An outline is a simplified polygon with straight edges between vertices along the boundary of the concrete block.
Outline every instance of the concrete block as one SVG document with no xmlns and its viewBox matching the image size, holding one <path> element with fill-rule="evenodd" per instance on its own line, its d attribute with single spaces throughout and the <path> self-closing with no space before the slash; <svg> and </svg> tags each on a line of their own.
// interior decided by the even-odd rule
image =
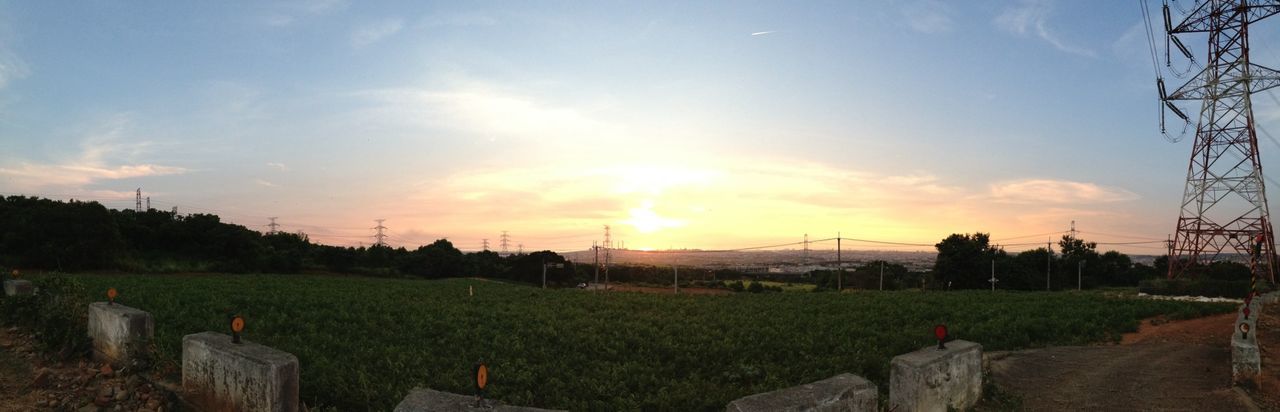
<svg viewBox="0 0 1280 412">
<path fill-rule="evenodd" d="M 134 358 L 142 355 L 154 333 L 154 325 L 152 317 L 148 312 L 118 304 L 109 304 L 105 302 L 94 302 L 89 305 L 87 332 L 92 341 L 95 359 L 112 363 L 118 366 L 127 366 Z"/>
<path fill-rule="evenodd" d="M 775 391 L 747 396 L 729 403 L 725 410 L 729 412 L 771 412 L 776 411 L 799 412 L 858 412 L 862 411 L 873 412 L 878 410 L 878 392 L 875 385 L 862 377 L 851 374 L 842 374 L 831 378 L 807 384 Z"/>
<path fill-rule="evenodd" d="M 1237 312 L 1237 318 L 1233 324 L 1231 344 L 1232 364 L 1232 379 L 1234 383 L 1256 382 L 1261 372 L 1261 359 L 1257 337 L 1257 319 L 1263 308 L 1262 299 L 1258 298 L 1253 300 L 1249 307 L 1251 314 L 1249 318 L 1245 319 L 1243 313 L 1243 305 Z M 1249 334 L 1243 337 L 1239 327 L 1242 323 L 1249 325 Z"/>
<path fill-rule="evenodd" d="M 982 346 L 973 342 L 956 340 L 946 343 L 945 351 L 930 347 L 892 358 L 890 375 L 889 408 L 898 412 L 964 410 L 970 408 L 982 397 Z"/>
<path fill-rule="evenodd" d="M 27 295 L 31 295 L 35 292 L 31 281 L 20 279 L 4 280 L 3 283 L 4 291 L 6 296 Z"/>
<path fill-rule="evenodd" d="M 183 336 L 182 356 L 182 386 L 184 395 L 191 404 L 204 411 L 282 411 L 295 412 L 299 409 L 299 363 L 295 355 L 244 340 L 239 344 L 232 343 L 232 336 L 211 332 Z"/>
<path fill-rule="evenodd" d="M 424 388 L 415 388 L 395 407 L 394 412 L 465 412 L 475 411 L 496 412 L 555 412 L 553 410 L 497 404 L 491 400 L 484 400 L 482 404 L 477 404 L 477 400 L 474 396 L 470 396 L 438 391 Z"/>
</svg>

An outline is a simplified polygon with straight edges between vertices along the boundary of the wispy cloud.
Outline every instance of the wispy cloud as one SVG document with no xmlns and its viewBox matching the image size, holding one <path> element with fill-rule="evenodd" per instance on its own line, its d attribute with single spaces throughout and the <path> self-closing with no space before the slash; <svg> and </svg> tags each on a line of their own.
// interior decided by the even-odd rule
<svg viewBox="0 0 1280 412">
<path fill-rule="evenodd" d="M 436 88 L 407 88 L 371 90 L 356 92 L 355 96 L 371 100 L 375 105 L 358 113 L 361 122 L 407 123 L 434 128 L 445 128 L 463 131 L 473 136 L 491 139 L 496 137 L 551 142 L 575 141 L 590 137 L 610 136 L 616 128 L 595 119 L 576 107 L 560 105 L 536 97 L 505 89 L 484 82 L 467 80 L 451 82 L 447 86 Z"/>
<path fill-rule="evenodd" d="M 1048 20 L 1052 11 L 1052 4 L 1050 0 L 1021 0 L 1019 4 L 1005 9 L 994 21 L 996 26 L 1011 33 L 1019 35 L 1035 35 L 1061 51 L 1088 57 L 1097 57 L 1096 52 L 1090 49 L 1070 44 L 1062 39 L 1048 27 Z"/>
<path fill-rule="evenodd" d="M 766 31 L 754 32 L 749 35 L 753 36 L 760 36 L 772 34 L 778 32 L 775 30 L 769 30 L 771 31 Z"/>
<path fill-rule="evenodd" d="M 277 187 L 277 185 L 269 181 L 259 178 L 257 178 L 253 180 L 253 182 L 261 186 L 268 187 Z"/>
<path fill-rule="evenodd" d="M 285 164 L 277 162 L 267 162 L 266 166 L 277 169 L 278 170 L 284 172 L 284 171 L 288 171 L 289 169 Z"/>
<path fill-rule="evenodd" d="M 135 157 L 145 149 L 146 142 L 123 143 L 123 136 L 130 128 L 130 118 L 126 115 L 119 115 L 111 118 L 83 140 L 78 155 L 67 161 L 42 163 L 16 159 L 13 166 L 0 166 L 0 175 L 17 188 L 34 189 L 51 187 L 76 188 L 100 181 L 186 173 L 186 169 L 178 167 L 129 162 L 130 158 Z"/>
<path fill-rule="evenodd" d="M 902 14 L 909 27 L 916 31 L 929 34 L 947 32 L 952 29 L 953 22 L 950 16 L 952 12 L 950 6 L 943 2 L 936 0 L 923 0 L 907 4 L 902 9 Z"/>
<path fill-rule="evenodd" d="M 456 12 L 431 15 L 423 18 L 419 24 L 420 27 L 430 28 L 437 27 L 463 27 L 492 26 L 497 24 L 498 20 L 488 14 L 477 12 Z"/>
<path fill-rule="evenodd" d="M 23 78 L 30 74 L 30 70 L 23 60 L 12 50 L 13 45 L 10 43 L 18 36 L 13 31 L 13 25 L 8 22 L 9 17 L 0 12 L 0 89 L 4 89 L 8 84 L 15 80 Z"/>
<path fill-rule="evenodd" d="M 305 18 L 330 14 L 346 9 L 348 5 L 348 0 L 298 0 L 275 3 L 270 12 L 260 18 L 263 24 L 273 27 L 285 27 L 290 26 Z"/>
<path fill-rule="evenodd" d="M 1122 188 L 1101 186 L 1093 183 L 1046 179 L 1025 179 L 995 184 L 991 186 L 990 193 L 993 199 L 1000 202 L 1026 204 L 1082 204 L 1115 202 L 1135 200 L 1139 198 L 1137 194 Z"/>
<path fill-rule="evenodd" d="M 350 39 L 352 46 L 357 48 L 364 47 L 377 42 L 400 31 L 404 25 L 403 19 L 397 18 L 391 18 L 380 21 L 364 25 L 354 30 L 351 34 Z"/>
</svg>

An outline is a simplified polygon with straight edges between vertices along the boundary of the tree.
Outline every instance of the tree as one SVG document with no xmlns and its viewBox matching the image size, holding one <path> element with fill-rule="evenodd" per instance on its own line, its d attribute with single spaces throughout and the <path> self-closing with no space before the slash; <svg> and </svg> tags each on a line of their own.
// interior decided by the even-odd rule
<svg viewBox="0 0 1280 412">
<path fill-rule="evenodd" d="M 935 245 L 938 252 L 933 271 L 935 278 L 943 288 L 952 289 L 969 289 L 990 287 L 988 282 L 989 276 L 989 268 L 992 260 L 1002 258 L 1005 253 L 1002 249 L 990 246 L 990 235 L 982 232 L 972 234 L 952 234 Z"/>
</svg>

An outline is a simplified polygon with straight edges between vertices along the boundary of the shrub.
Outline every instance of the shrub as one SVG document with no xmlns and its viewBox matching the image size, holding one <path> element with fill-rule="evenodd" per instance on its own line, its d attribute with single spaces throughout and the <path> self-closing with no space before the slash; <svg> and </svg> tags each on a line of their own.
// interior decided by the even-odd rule
<svg viewBox="0 0 1280 412">
<path fill-rule="evenodd" d="M 88 302 L 84 285 L 77 281 L 63 276 L 52 276 L 32 281 L 40 292 L 31 296 L 17 296 L 0 299 L 0 315 L 6 325 L 16 326 L 33 331 L 42 350 L 56 352 L 63 356 L 69 356 L 80 353 L 89 347 L 90 341 L 86 332 Z"/>
<path fill-rule="evenodd" d="M 1152 279 L 1139 282 L 1139 292 L 1155 295 L 1188 296 L 1222 297 L 1233 298 L 1243 298 L 1251 289 L 1251 282 L 1247 280 L 1186 279 Z M 1264 286 L 1265 282 L 1259 282 L 1260 292 Z"/>
</svg>

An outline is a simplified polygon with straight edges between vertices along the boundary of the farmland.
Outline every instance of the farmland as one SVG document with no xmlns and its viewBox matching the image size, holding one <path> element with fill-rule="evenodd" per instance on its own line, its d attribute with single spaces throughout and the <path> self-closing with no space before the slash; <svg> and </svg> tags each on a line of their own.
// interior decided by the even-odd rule
<svg viewBox="0 0 1280 412">
<path fill-rule="evenodd" d="M 575 410 L 721 410 L 731 399 L 853 372 L 879 383 L 887 382 L 890 357 L 930 344 L 931 325 L 948 323 L 954 337 L 980 342 L 989 350 L 1112 341 L 1135 329 L 1140 319 L 1160 315 L 1182 318 L 1232 311 L 1233 305 L 1121 299 L 1099 293 L 929 292 L 778 293 L 701 296 L 547 290 L 474 279 L 454 279 L 431 281 L 322 276 L 254 275 L 77 275 L 90 292 L 98 295 L 109 286 L 121 290 L 118 302 L 152 312 L 156 323 L 156 344 L 162 370 L 172 372 L 183 334 L 226 329 L 228 314 L 239 313 L 249 320 L 245 338 L 293 353 L 301 360 L 303 401 L 344 410 L 389 410 L 412 387 L 421 386 L 470 394 L 469 373 L 477 359 L 491 365 L 489 396 L 511 404 Z"/>
</svg>

